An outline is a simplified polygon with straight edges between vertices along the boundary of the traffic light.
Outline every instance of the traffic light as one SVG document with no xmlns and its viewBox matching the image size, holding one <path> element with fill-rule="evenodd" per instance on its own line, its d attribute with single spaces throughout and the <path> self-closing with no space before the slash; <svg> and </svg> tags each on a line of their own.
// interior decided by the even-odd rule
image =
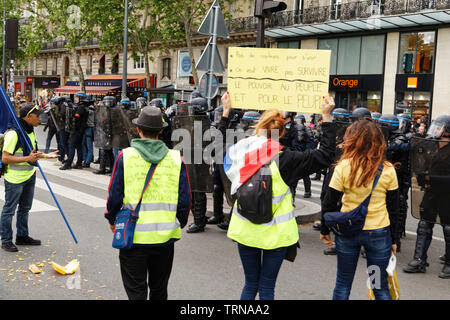
<svg viewBox="0 0 450 320">
<path fill-rule="evenodd" d="M 265 17 L 275 12 L 286 10 L 287 6 L 285 2 L 278 1 L 256 0 L 254 16 L 257 17 Z"/>
</svg>

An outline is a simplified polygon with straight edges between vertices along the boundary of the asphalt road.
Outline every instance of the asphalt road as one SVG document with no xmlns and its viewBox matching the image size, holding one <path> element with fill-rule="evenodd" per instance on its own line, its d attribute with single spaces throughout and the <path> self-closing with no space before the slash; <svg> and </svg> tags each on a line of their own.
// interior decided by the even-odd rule
<svg viewBox="0 0 450 320">
<path fill-rule="evenodd" d="M 30 235 L 42 240 L 42 245 L 35 247 L 19 246 L 19 253 L 10 253 L 0 250 L 0 300 L 6 300 L 81 300 L 127 300 L 121 279 L 118 256 L 118 251 L 111 247 L 112 235 L 104 215 L 109 176 L 96 176 L 91 172 L 96 168 L 62 171 L 58 170 L 59 162 L 41 160 L 40 164 L 78 241 L 74 242 L 40 174 L 38 174 L 34 205 L 29 217 Z M 215 226 L 207 226 L 206 231 L 198 234 L 188 234 L 183 230 L 182 239 L 176 243 L 174 264 L 169 285 L 169 299 L 180 300 L 239 300 L 244 281 L 243 272 L 235 243 L 226 237 L 226 232 Z M 279 274 L 275 295 L 276 299 L 289 300 L 331 300 L 336 274 L 336 257 L 323 255 L 324 246 L 319 239 L 319 233 L 309 225 L 299 226 L 301 247 L 294 263 L 284 262 Z M 415 242 L 415 232 L 418 220 L 408 215 L 407 226 L 407 237 L 403 241 L 402 251 L 398 255 L 398 277 L 402 300 L 450 299 L 450 281 L 437 278 L 442 267 L 438 257 L 444 253 L 444 243 L 440 226 L 435 227 L 435 237 L 428 252 L 430 266 L 425 274 L 407 274 L 400 270 L 412 258 Z M 366 278 L 366 261 L 361 257 L 353 285 L 351 299 L 367 300 Z M 48 262 L 53 261 L 63 266 L 73 259 L 79 259 L 80 269 L 73 276 L 64 276 L 55 272 Z M 42 273 L 36 277 L 28 271 L 28 264 L 42 262 Z M 308 200 L 312 206 L 317 205 L 320 183 L 313 182 L 313 198 Z M 39 144 L 43 150 L 46 135 L 40 126 L 37 130 Z M 0 207 L 4 201 L 3 181 L 0 185 Z M 300 181 L 298 192 L 299 200 L 303 200 L 303 185 Z M 207 206 L 212 207 L 211 196 Z"/>
</svg>

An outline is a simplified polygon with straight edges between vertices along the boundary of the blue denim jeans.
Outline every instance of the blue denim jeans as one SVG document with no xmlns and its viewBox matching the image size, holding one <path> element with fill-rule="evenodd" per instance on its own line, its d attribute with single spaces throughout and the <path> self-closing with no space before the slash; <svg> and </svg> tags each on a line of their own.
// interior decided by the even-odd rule
<svg viewBox="0 0 450 320">
<path fill-rule="evenodd" d="M 373 290 L 376 300 L 391 300 L 391 298 L 388 287 L 386 270 L 391 256 L 392 243 L 390 231 L 390 227 L 386 227 L 381 229 L 361 231 L 359 235 L 347 237 L 336 236 L 335 240 L 336 244 L 337 258 L 337 275 L 336 284 L 333 295 L 333 300 L 348 300 L 360 253 L 361 245 L 365 248 L 367 259 L 367 270 L 374 286 Z"/>
<path fill-rule="evenodd" d="M 82 143 L 83 153 L 83 160 L 84 160 L 86 164 L 90 164 L 93 156 L 93 128 L 88 126 L 85 130 L 83 137 Z"/>
<path fill-rule="evenodd" d="M 2 211 L 0 220 L 1 232 L 1 239 L 3 244 L 12 242 L 13 237 L 12 224 L 12 220 L 18 206 L 16 222 L 17 232 L 17 237 L 24 237 L 29 235 L 28 226 L 28 218 L 30 209 L 31 209 L 34 196 L 34 192 L 36 179 L 36 175 L 33 175 L 32 177 L 23 183 L 17 184 L 10 183 L 5 180 L 5 203 Z"/>
<path fill-rule="evenodd" d="M 277 276 L 288 248 L 284 247 L 272 250 L 265 250 L 246 246 L 238 243 L 238 247 L 239 253 L 244 270 L 245 278 L 245 284 L 240 299 L 243 300 L 254 300 L 258 292 L 260 300 L 274 300 L 274 292 Z"/>
</svg>

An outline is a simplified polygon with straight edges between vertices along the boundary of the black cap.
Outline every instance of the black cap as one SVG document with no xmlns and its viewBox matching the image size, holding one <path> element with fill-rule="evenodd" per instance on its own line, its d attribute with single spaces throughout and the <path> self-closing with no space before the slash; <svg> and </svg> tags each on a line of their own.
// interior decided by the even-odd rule
<svg viewBox="0 0 450 320">
<path fill-rule="evenodd" d="M 132 119 L 132 123 L 139 127 L 139 128 L 154 131 L 158 131 L 168 126 L 168 123 L 164 121 L 163 116 L 160 109 L 152 106 L 148 106 L 143 108 L 138 118 Z"/>
<path fill-rule="evenodd" d="M 40 115 L 41 113 L 39 106 L 36 105 L 31 103 L 29 103 L 27 104 L 21 108 L 19 112 L 20 118 L 24 118 L 27 116 L 31 114 L 36 114 Z"/>
</svg>

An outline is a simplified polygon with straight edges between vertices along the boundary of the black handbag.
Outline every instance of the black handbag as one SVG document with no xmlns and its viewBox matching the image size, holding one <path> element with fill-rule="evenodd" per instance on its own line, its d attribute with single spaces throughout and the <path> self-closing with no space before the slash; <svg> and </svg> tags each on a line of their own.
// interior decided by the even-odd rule
<svg viewBox="0 0 450 320">
<path fill-rule="evenodd" d="M 377 184 L 383 169 L 383 165 L 382 163 L 378 169 L 377 174 L 374 180 L 373 184 L 372 189 L 368 197 L 356 208 L 349 212 L 328 212 L 324 213 L 324 220 L 326 225 L 333 230 L 336 235 L 347 237 L 353 236 L 359 233 L 363 228 L 368 211 L 368 207 L 371 197 L 373 191 Z"/>
</svg>

